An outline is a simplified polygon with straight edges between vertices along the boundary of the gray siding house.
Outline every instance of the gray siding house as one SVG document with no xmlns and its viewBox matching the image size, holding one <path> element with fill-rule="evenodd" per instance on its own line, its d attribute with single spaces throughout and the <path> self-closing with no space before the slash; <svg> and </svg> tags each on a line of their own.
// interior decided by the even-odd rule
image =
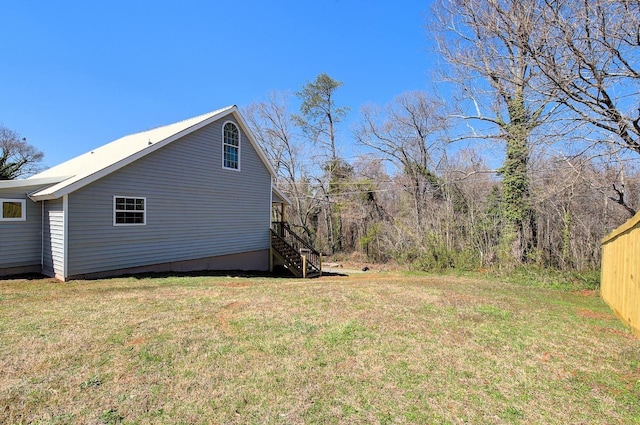
<svg viewBox="0 0 640 425">
<path fill-rule="evenodd" d="M 237 270 L 268 270 L 271 264 L 270 251 L 273 236 L 270 232 L 272 205 L 289 203 L 287 199 L 273 184 L 274 171 L 236 107 L 232 106 L 169 125 L 126 136 L 24 180 L 0 181 L 0 275 L 37 272 L 65 281 L 76 278 L 96 278 L 114 275 L 151 271 Z"/>
</svg>

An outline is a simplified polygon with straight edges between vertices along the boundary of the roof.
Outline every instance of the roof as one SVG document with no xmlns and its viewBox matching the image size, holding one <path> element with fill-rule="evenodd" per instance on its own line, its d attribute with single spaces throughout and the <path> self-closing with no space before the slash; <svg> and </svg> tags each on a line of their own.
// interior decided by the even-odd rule
<svg viewBox="0 0 640 425">
<path fill-rule="evenodd" d="M 292 205 L 291 201 L 284 192 L 277 187 L 278 186 L 273 185 L 272 188 L 272 202 L 275 203 L 283 203 L 287 205 Z"/>
<path fill-rule="evenodd" d="M 48 177 L 37 178 L 34 176 L 27 179 L 4 180 L 0 180 L 0 189 L 21 188 L 32 186 L 38 186 L 42 187 L 46 185 L 54 184 L 60 182 L 60 177 Z"/>
<path fill-rule="evenodd" d="M 233 105 L 175 123 L 126 136 L 23 180 L 12 180 L 11 187 L 30 186 L 47 182 L 51 185 L 30 194 L 31 199 L 36 201 L 59 198 L 83 187 L 197 130 L 217 120 L 229 115 L 234 116 L 266 167 L 274 177 L 275 172 L 239 112 L 237 106 Z M 4 187 L 0 182 L 0 188 Z"/>
</svg>

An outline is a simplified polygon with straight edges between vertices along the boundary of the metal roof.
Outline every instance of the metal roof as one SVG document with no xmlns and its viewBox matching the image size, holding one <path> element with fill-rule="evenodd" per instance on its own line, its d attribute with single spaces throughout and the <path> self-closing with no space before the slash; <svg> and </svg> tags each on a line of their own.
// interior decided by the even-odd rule
<svg viewBox="0 0 640 425">
<path fill-rule="evenodd" d="M 180 138 L 207 125 L 216 120 L 228 115 L 233 114 L 272 176 L 276 173 L 251 133 L 246 123 L 238 111 L 237 106 L 233 105 L 175 123 L 126 136 L 23 180 L 14 181 L 13 185 L 30 186 L 47 180 L 53 184 L 28 195 L 35 201 L 39 200 L 56 199 L 87 185 Z"/>
</svg>

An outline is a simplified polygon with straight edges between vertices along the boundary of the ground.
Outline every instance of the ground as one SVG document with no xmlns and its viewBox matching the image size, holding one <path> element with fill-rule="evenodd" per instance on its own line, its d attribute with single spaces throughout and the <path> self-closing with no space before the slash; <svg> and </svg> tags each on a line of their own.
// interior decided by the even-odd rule
<svg viewBox="0 0 640 425">
<path fill-rule="evenodd" d="M 640 424 L 640 344 L 594 292 L 548 289 L 493 280 L 374 271 L 343 276 L 337 274 L 309 280 L 232 275 L 153 276 L 61 283 L 48 279 L 0 280 L 0 423 L 13 424 L 156 424 L 400 424 L 517 423 L 578 424 L 591 423 Z"/>
</svg>

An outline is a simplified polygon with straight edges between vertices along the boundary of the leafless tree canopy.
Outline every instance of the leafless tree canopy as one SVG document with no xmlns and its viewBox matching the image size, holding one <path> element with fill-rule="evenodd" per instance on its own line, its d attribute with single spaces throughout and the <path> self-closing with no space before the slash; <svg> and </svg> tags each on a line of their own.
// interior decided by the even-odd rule
<svg viewBox="0 0 640 425">
<path fill-rule="evenodd" d="M 578 1 L 566 0 L 546 0 L 538 2 L 544 25 L 539 37 L 530 41 L 528 49 L 536 67 L 544 74 L 546 84 L 540 86 L 541 91 L 550 90 L 556 93 L 556 101 L 571 110 L 573 119 L 589 123 L 613 137 L 613 142 L 640 154 L 640 102 L 639 98 L 640 80 L 640 5 L 637 1 L 587 0 Z"/>
<path fill-rule="evenodd" d="M 422 269 L 501 267 L 525 263 L 570 270 L 597 269 L 600 259 L 599 240 L 637 211 L 640 205 L 640 98 L 639 94 L 640 2 L 631 0 L 435 0 L 427 33 L 436 40 L 438 60 L 444 65 L 436 78 L 447 93 L 406 92 L 385 105 L 364 105 L 351 132 L 365 154 L 350 160 L 339 157 L 343 141 L 337 134 L 342 108 L 332 105 L 333 91 L 343 86 L 327 76 L 329 92 L 320 90 L 319 78 L 299 92 L 302 116 L 288 111 L 288 100 L 276 94 L 249 109 L 249 121 L 278 170 L 278 182 L 294 202 L 289 215 L 305 232 L 306 236 L 323 250 L 370 260 L 405 262 Z M 499 165 L 485 149 L 499 150 L 504 162 Z M 325 108 L 304 109 L 320 103 Z M 311 93 L 332 95 L 312 97 Z"/>
<path fill-rule="evenodd" d="M 43 153 L 27 143 L 26 139 L 20 136 L 17 132 L 0 125 L 0 180 L 9 180 L 28 176 L 36 173 L 42 169 L 42 165 Z"/>
</svg>

